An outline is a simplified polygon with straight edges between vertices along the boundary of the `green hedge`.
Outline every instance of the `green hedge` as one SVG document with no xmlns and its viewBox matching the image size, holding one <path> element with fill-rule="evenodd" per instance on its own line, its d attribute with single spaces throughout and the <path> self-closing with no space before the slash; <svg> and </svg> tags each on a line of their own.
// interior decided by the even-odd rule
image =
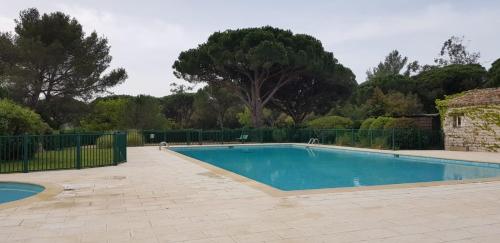
<svg viewBox="0 0 500 243">
<path fill-rule="evenodd" d="M 341 129 L 352 128 L 353 124 L 352 120 L 348 118 L 337 116 L 324 116 L 326 117 L 321 117 L 310 121 L 307 123 L 307 127 L 317 129 L 330 129 L 328 128 Z"/>
<path fill-rule="evenodd" d="M 27 133 L 32 134 L 43 134 L 51 132 L 50 127 L 41 119 L 40 115 L 29 109 L 21 106 L 13 102 L 6 99 L 0 99 L 0 135 L 19 135 Z"/>
<path fill-rule="evenodd" d="M 370 130 L 376 130 L 383 129 L 385 126 L 385 124 L 393 120 L 395 118 L 387 117 L 377 117 L 370 125 Z"/>
<path fill-rule="evenodd" d="M 127 146 L 143 146 L 144 144 L 144 137 L 142 132 L 134 130 L 132 130 L 127 132 Z M 103 135 L 97 139 L 96 144 L 98 148 L 109 148 L 113 147 L 113 137 L 109 135 Z"/>
</svg>

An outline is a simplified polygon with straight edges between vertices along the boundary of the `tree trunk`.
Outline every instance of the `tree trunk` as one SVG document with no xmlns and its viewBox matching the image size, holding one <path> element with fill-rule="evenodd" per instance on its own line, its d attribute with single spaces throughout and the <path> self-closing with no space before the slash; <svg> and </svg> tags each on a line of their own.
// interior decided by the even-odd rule
<svg viewBox="0 0 500 243">
<path fill-rule="evenodd" d="M 250 103 L 251 105 L 250 109 L 252 121 L 252 125 L 254 128 L 258 128 L 262 127 L 263 123 L 263 106 L 260 94 L 260 82 L 254 80 L 251 92 L 251 99 Z"/>
<path fill-rule="evenodd" d="M 258 101 L 254 101 L 251 110 L 252 124 L 254 128 L 258 128 L 262 127 L 263 123 L 263 108 L 260 102 Z"/>
</svg>

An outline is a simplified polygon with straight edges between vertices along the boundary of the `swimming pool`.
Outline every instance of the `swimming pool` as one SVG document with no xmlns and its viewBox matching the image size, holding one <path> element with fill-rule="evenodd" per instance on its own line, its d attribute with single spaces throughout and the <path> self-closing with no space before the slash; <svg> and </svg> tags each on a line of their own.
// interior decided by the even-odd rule
<svg viewBox="0 0 500 243">
<path fill-rule="evenodd" d="M 0 204 L 13 201 L 18 200 L 32 196 L 42 192 L 45 188 L 41 186 L 37 185 L 24 183 L 8 182 L 0 182 Z"/>
<path fill-rule="evenodd" d="M 171 150 L 213 165 L 284 191 L 331 188 L 369 186 L 408 183 L 427 182 L 500 177 L 500 164 L 471 162 L 411 156 L 396 156 L 392 154 L 378 153 L 319 147 L 310 147 L 299 145 L 248 145 L 246 146 L 213 146 L 179 147 L 171 148 Z"/>
</svg>

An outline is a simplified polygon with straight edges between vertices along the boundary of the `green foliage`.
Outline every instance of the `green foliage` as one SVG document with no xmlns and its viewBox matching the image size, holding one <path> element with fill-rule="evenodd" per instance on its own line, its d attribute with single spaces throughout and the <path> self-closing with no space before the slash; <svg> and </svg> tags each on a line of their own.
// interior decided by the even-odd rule
<svg viewBox="0 0 500 243">
<path fill-rule="evenodd" d="M 127 111 L 129 101 L 125 98 L 106 99 L 96 100 L 92 105 L 92 111 L 81 123 L 82 128 L 89 131 L 103 131 L 122 130 L 126 130 L 127 126 L 124 115 Z"/>
<path fill-rule="evenodd" d="M 19 20 L 16 20 L 15 35 L 10 36 L 3 34 L 0 46 L 2 55 L 1 60 L 8 63 L 0 66 L 10 66 L 3 70 L 10 96 L 15 100 L 32 108 L 38 110 L 40 101 L 44 100 L 50 103 L 55 97 L 68 98 L 91 99 L 95 94 L 104 93 L 107 89 L 124 81 L 127 77 L 125 70 L 120 68 L 105 72 L 108 68 L 112 59 L 109 53 L 110 48 L 107 39 L 100 37 L 94 32 L 86 36 L 77 20 L 61 12 L 40 15 L 37 9 L 32 8 L 20 12 Z"/>
<path fill-rule="evenodd" d="M 384 129 L 413 129 L 417 128 L 417 125 L 414 119 L 408 118 L 394 118 L 396 119 L 392 119 L 386 122 L 384 126 Z"/>
<path fill-rule="evenodd" d="M 162 108 L 161 109 L 160 101 L 153 97 L 149 96 L 140 95 L 136 97 L 122 96 L 110 97 L 102 99 L 98 99 L 91 104 L 91 112 L 86 118 L 82 120 L 81 125 L 84 130 L 91 131 L 108 131 L 117 130 L 140 129 L 164 129 L 171 128 L 174 126 L 173 122 L 165 118 L 161 112 Z"/>
<path fill-rule="evenodd" d="M 422 112 L 422 105 L 417 95 L 411 93 L 405 94 L 398 92 L 393 92 L 386 94 L 383 100 L 384 110 L 384 115 L 389 116 L 400 116 L 416 114 Z"/>
<path fill-rule="evenodd" d="M 96 141 L 96 145 L 98 149 L 102 149 L 111 148 L 113 147 L 113 137 L 110 135 L 101 135 Z"/>
<path fill-rule="evenodd" d="M 274 127 L 281 128 L 287 128 L 292 127 L 296 124 L 295 123 L 292 117 L 284 113 L 281 113 L 274 122 Z"/>
<path fill-rule="evenodd" d="M 500 59 L 498 59 L 494 62 L 493 62 L 491 67 L 488 71 L 488 80 L 486 84 L 485 83 L 485 87 L 500 87 Z"/>
<path fill-rule="evenodd" d="M 272 132 L 272 137 L 274 142 L 278 142 L 278 143 L 282 142 L 286 142 L 287 140 L 287 130 L 285 129 L 273 129 Z"/>
<path fill-rule="evenodd" d="M 168 118 L 173 120 L 181 128 L 185 128 L 190 127 L 192 119 L 194 99 L 195 99 L 195 93 L 187 93 L 182 90 L 180 92 L 164 97 L 162 101 L 163 108 L 163 115 Z"/>
<path fill-rule="evenodd" d="M 144 144 L 144 137 L 142 133 L 136 130 L 129 130 L 127 133 L 127 146 L 143 146 Z"/>
<path fill-rule="evenodd" d="M 360 128 L 361 130 L 365 130 L 370 129 L 371 125 L 376 119 L 377 118 L 369 118 L 365 120 L 364 120 L 361 125 Z"/>
<path fill-rule="evenodd" d="M 244 110 L 236 114 L 238 120 L 241 126 L 245 127 L 246 128 L 253 127 L 252 117 L 251 112 L 249 108 L 245 107 Z M 270 118 L 272 115 L 272 111 L 269 109 L 264 109 L 263 112 L 263 118 L 266 120 L 270 120 Z"/>
<path fill-rule="evenodd" d="M 385 117 L 381 116 L 379 117 L 378 117 L 372 122 L 370 126 L 370 130 L 379 130 L 384 128 L 387 123 L 395 119 L 391 117 Z"/>
<path fill-rule="evenodd" d="M 47 133 L 51 131 L 50 127 L 41 119 L 40 115 L 29 109 L 18 105 L 11 101 L 4 99 L 0 100 L 0 135 L 18 135 L 27 133 L 30 134 L 42 134 Z"/>
<path fill-rule="evenodd" d="M 440 52 L 439 57 L 434 60 L 437 65 L 444 66 L 456 64 L 479 64 L 480 52 L 471 52 L 467 51 L 467 47 L 464 43 L 464 37 L 452 36 L 444 42 Z"/>
<path fill-rule="evenodd" d="M 431 112 L 435 111 L 435 99 L 443 99 L 447 95 L 455 94 L 464 91 L 482 87 L 485 83 L 487 71 L 480 64 L 468 64 L 464 65 L 458 64 L 449 65 L 447 66 L 434 68 L 422 72 L 414 78 L 418 82 L 417 92 L 424 106 L 424 108 L 427 112 Z"/>
<path fill-rule="evenodd" d="M 131 130 L 127 132 L 127 146 L 143 146 L 144 144 L 144 137 L 142 133 L 136 130 Z M 109 134 L 105 134 L 101 136 L 96 140 L 96 144 L 97 148 L 102 149 L 112 148 L 113 146 L 114 141 L 113 139 L 113 135 Z"/>
<path fill-rule="evenodd" d="M 348 118 L 337 116 L 324 116 L 326 117 L 322 117 L 309 121 L 307 124 L 308 127 L 318 129 L 326 129 L 330 128 L 341 129 L 351 128 L 353 124 L 352 120 Z"/>
<path fill-rule="evenodd" d="M 397 50 L 393 50 L 386 56 L 384 61 L 379 63 L 377 66 L 372 69 L 367 71 L 367 80 L 371 81 L 376 78 L 391 76 L 396 76 L 401 74 L 402 70 L 406 68 L 404 75 L 409 76 L 411 72 L 416 71 L 419 67 L 418 62 L 414 61 L 415 62 L 408 63 L 408 58 L 404 56 L 404 58 Z"/>
<path fill-rule="evenodd" d="M 446 116 L 447 111 L 449 106 L 449 101 L 453 99 L 461 96 L 464 95 L 464 92 L 460 92 L 462 93 L 459 93 L 451 95 L 445 95 L 444 99 L 437 99 L 435 100 L 436 108 L 438 111 L 440 115 L 441 125 L 442 127 L 444 124 L 444 120 Z"/>
<path fill-rule="evenodd" d="M 321 73 L 309 72 L 292 80 L 289 84 L 279 89 L 272 99 L 271 106 L 289 115 L 297 125 L 301 124 L 307 115 L 313 113 L 322 115 L 328 112 L 331 107 L 334 103 L 345 101 L 350 96 L 357 86 L 354 75 L 351 70 L 339 64 L 331 65 L 329 69 Z"/>
<path fill-rule="evenodd" d="M 350 133 L 343 133 L 343 134 L 336 137 L 335 144 L 341 146 L 353 146 L 353 135 Z"/>
<path fill-rule="evenodd" d="M 213 33 L 206 42 L 193 49 L 182 52 L 173 65 L 175 75 L 190 82 L 197 82 L 220 83 L 239 96 L 250 110 L 252 125 L 259 128 L 263 123 L 263 110 L 265 106 L 279 89 L 306 73 L 323 71 L 338 63 L 332 53 L 326 52 L 320 41 L 310 36 L 302 34 L 294 34 L 290 31 L 267 26 L 259 28 L 247 28 Z"/>
<path fill-rule="evenodd" d="M 54 97 L 49 100 L 43 100 L 39 101 L 38 105 L 36 110 L 49 125 L 54 128 L 60 129 L 64 126 L 72 128 L 78 126 L 80 121 L 89 111 L 90 107 L 84 102 L 68 97 Z"/>
<path fill-rule="evenodd" d="M 422 106 L 417 95 L 409 93 L 406 95 L 400 92 L 394 91 L 384 94 L 380 88 L 376 87 L 373 92 L 372 96 L 368 99 L 364 105 L 367 115 L 372 116 L 401 116 L 414 114 L 422 112 Z"/>
<path fill-rule="evenodd" d="M 197 128 L 208 129 L 217 127 L 223 130 L 225 126 L 231 127 L 238 127 L 239 125 L 235 114 L 242 110 L 241 100 L 235 95 L 224 87 L 220 85 L 211 84 L 201 89 L 195 94 L 193 105 L 193 113 L 192 118 L 193 126 Z"/>
</svg>

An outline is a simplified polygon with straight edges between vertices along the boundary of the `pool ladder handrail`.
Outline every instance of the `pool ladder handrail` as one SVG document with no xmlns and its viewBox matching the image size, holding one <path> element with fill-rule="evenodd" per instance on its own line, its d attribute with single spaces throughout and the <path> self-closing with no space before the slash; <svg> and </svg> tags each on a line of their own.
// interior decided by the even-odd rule
<svg viewBox="0 0 500 243">
<path fill-rule="evenodd" d="M 317 138 L 310 138 L 307 144 L 319 144 L 319 139 Z"/>
<path fill-rule="evenodd" d="M 161 142 L 160 142 L 159 146 L 159 150 L 163 149 L 161 148 L 163 147 L 167 148 L 170 147 L 168 143 L 164 141 L 163 141 Z"/>
</svg>

